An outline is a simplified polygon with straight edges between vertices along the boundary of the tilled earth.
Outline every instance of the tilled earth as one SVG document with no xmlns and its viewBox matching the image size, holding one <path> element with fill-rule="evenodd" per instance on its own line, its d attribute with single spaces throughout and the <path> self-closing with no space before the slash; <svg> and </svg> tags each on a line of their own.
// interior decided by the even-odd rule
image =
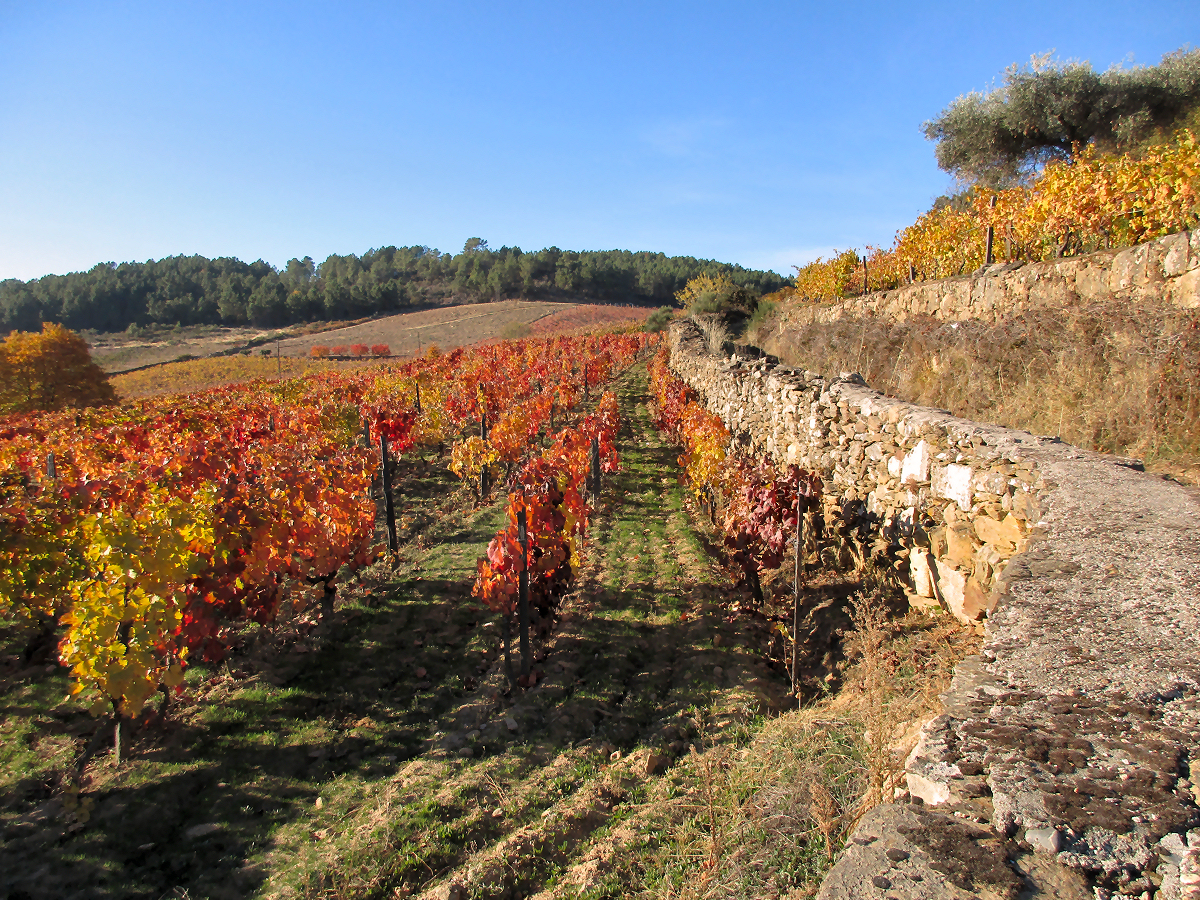
<svg viewBox="0 0 1200 900">
<path fill-rule="evenodd" d="M 787 704 L 787 683 L 760 656 L 767 636 L 727 623 L 723 604 L 734 590 L 676 480 L 675 449 L 662 440 L 649 422 L 644 377 L 635 370 L 617 383 L 625 422 L 619 441 L 623 471 L 609 478 L 586 540 L 584 565 L 555 622 L 533 641 L 535 686 L 509 690 L 495 618 L 470 597 L 476 560 L 503 519 L 500 502 L 474 506 L 437 460 L 406 463 L 399 512 L 403 543 L 397 568 L 382 563 L 340 588 L 337 613 L 322 623 L 309 613 L 246 640 L 224 665 L 190 670 L 187 699 L 160 722 L 150 716 L 126 730 L 125 760 L 118 771 L 104 750 L 89 766 L 75 789 L 66 775 L 97 726 L 63 699 L 67 679 L 54 665 L 28 666 L 10 654 L 0 687 L 2 709 L 0 898 L 82 897 L 415 896 L 622 896 L 620 875 L 661 826 L 682 783 L 675 762 L 725 740 Z"/>
</svg>

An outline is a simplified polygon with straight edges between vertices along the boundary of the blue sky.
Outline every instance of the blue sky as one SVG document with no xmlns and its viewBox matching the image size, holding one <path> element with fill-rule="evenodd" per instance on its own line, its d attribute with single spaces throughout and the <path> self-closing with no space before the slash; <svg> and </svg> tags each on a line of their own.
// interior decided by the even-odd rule
<svg viewBox="0 0 1200 900">
<path fill-rule="evenodd" d="M 885 243 L 951 186 L 919 129 L 959 94 L 996 84 L 1007 65 L 1048 50 L 1104 68 L 1117 62 L 1157 63 L 1163 53 L 1200 42 L 1200 10 L 1191 2 L 925 3 L 477 3 L 55 2 L 0 2 L 0 279 L 86 269 L 100 261 L 141 260 L 182 253 L 266 260 L 280 267 L 293 256 L 359 253 L 376 246 L 422 244 L 457 252 L 468 237 L 481 235 L 494 247 L 654 250 L 783 271 L 832 249 Z"/>
</svg>

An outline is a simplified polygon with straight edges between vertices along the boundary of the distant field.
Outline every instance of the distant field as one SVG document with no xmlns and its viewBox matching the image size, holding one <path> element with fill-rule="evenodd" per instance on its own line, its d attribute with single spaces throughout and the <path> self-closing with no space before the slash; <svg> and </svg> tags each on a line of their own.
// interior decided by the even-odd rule
<svg viewBox="0 0 1200 900">
<path fill-rule="evenodd" d="M 552 314 L 537 321 L 531 328 L 531 334 L 540 335 L 573 331 L 580 329 L 597 329 L 623 325 L 644 324 L 652 310 L 642 307 L 618 306 L 591 304 L 581 304 Z"/>
<path fill-rule="evenodd" d="M 171 362 L 182 356 L 202 358 L 247 347 L 252 342 L 263 342 L 276 335 L 296 336 L 344 327 L 348 323 L 329 322 L 325 323 L 310 323 L 278 330 L 243 327 L 235 328 L 207 325 L 145 330 L 133 335 L 126 332 L 110 333 L 84 332 L 82 336 L 88 341 L 93 360 L 107 372 L 114 374 L 141 367 Z"/>
<path fill-rule="evenodd" d="M 368 362 L 343 362 L 294 358 L 266 358 L 259 355 L 245 356 L 235 355 L 177 362 L 110 376 L 110 382 L 123 401 L 164 394 L 187 393 L 228 384 L 240 383 L 257 379 L 298 376 L 310 371 L 372 364 Z"/>
<path fill-rule="evenodd" d="M 489 303 L 437 308 L 365 321 L 352 326 L 324 332 L 319 335 L 285 339 L 279 343 L 282 356 L 308 356 L 314 345 L 330 346 L 387 343 L 393 355 L 410 356 L 434 343 L 444 350 L 474 344 L 486 339 L 505 336 L 506 330 L 528 326 L 552 314 L 575 308 L 576 304 L 508 300 Z"/>
<path fill-rule="evenodd" d="M 370 358 L 359 361 L 316 360 L 310 356 L 313 345 L 338 346 L 388 344 L 394 357 L 408 357 L 436 343 L 443 351 L 488 340 L 634 325 L 644 322 L 650 310 L 636 307 L 513 301 L 450 307 L 403 314 L 320 331 L 320 325 L 311 325 L 312 334 L 286 337 L 278 342 L 280 359 L 273 358 L 276 341 L 237 354 L 175 362 L 167 361 L 186 353 L 197 356 L 215 353 L 272 333 L 245 329 L 184 329 L 179 343 L 147 341 L 121 348 L 124 335 L 100 337 L 93 352 L 102 365 L 125 352 L 126 365 L 108 365 L 111 383 L 122 398 L 128 400 L 163 394 L 189 392 L 262 378 L 299 375 L 324 368 L 379 364 Z M 128 372 L 128 359 L 139 359 L 138 365 L 163 364 Z"/>
</svg>

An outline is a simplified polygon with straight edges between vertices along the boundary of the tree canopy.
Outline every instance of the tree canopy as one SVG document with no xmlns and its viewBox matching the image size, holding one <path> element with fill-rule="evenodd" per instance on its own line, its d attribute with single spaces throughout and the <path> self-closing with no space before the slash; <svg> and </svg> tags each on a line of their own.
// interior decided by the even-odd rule
<svg viewBox="0 0 1200 900">
<path fill-rule="evenodd" d="M 0 345 L 0 413 L 15 413 L 102 405 L 115 402 L 116 396 L 103 371 L 92 361 L 87 343 L 76 334 L 57 324 L 45 323 L 41 332 L 11 332 Z"/>
<path fill-rule="evenodd" d="M 1027 66 L 1012 65 L 1006 72 L 1003 86 L 987 92 L 973 92 L 959 97 L 936 117 L 922 126 L 926 137 L 937 142 L 936 154 L 939 166 L 965 183 L 1001 188 L 1028 181 L 1048 160 L 1069 158 L 1075 147 L 1096 143 L 1105 151 L 1129 150 L 1161 133 L 1184 124 L 1200 110 L 1200 51 L 1179 51 L 1165 55 L 1158 66 L 1113 67 L 1100 74 L 1086 62 L 1053 62 L 1048 55 L 1033 58 Z"/>
<path fill-rule="evenodd" d="M 362 255 L 331 255 L 318 266 L 311 257 L 289 260 L 281 271 L 261 260 L 248 264 L 237 259 L 178 256 L 144 262 L 102 263 L 85 272 L 46 276 L 26 282 L 13 279 L 0 282 L 0 328 L 36 329 L 47 320 L 80 330 L 117 331 L 133 325 L 250 324 L 269 327 L 308 321 L 355 318 L 418 306 L 488 301 L 493 299 L 567 296 L 605 302 L 667 304 L 689 279 L 702 274 L 724 278 L 755 295 L 778 290 L 786 281 L 774 272 L 753 270 L 715 261 L 626 250 L 575 252 L 552 247 L 528 253 L 515 246 L 492 250 L 482 238 L 471 238 L 457 255 L 421 246 L 375 248 Z"/>
</svg>

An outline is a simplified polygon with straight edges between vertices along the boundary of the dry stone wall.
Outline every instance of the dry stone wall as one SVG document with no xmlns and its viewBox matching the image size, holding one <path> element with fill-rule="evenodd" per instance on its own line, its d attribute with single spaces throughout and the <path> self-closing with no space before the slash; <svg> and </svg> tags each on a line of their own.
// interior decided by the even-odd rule
<svg viewBox="0 0 1200 900">
<path fill-rule="evenodd" d="M 877 292 L 835 303 L 801 305 L 789 311 L 780 323 L 781 327 L 831 321 L 842 316 L 878 315 L 900 319 L 925 315 L 952 321 L 975 319 L 990 322 L 1036 307 L 1051 307 L 1114 299 L 1167 301 L 1182 309 L 1200 308 L 1200 230 L 1170 235 L 1130 248 L 1034 263 L 998 264 L 980 272 L 949 279 L 916 283 L 893 290 Z"/>
<path fill-rule="evenodd" d="M 939 715 L 924 724 L 904 766 L 906 790 L 864 816 L 829 874 L 817 900 L 965 900 L 970 897 L 1065 897 L 1101 900 L 1200 900 L 1200 491 L 1137 471 L 1136 464 L 1026 433 L 977 423 L 885 397 L 851 374 L 830 378 L 773 362 L 710 354 L 694 324 L 676 323 L 670 335 L 671 365 L 749 450 L 816 470 L 825 480 L 828 519 L 839 516 L 896 549 L 912 603 L 946 608 L 984 633 L 982 652 L 960 663 Z"/>
<path fill-rule="evenodd" d="M 781 464 L 796 464 L 823 476 L 827 513 L 899 544 L 912 605 L 944 608 L 964 622 L 978 621 L 993 607 L 1006 588 L 1002 574 L 1006 564 L 1038 529 L 1044 493 L 1052 487 L 1021 448 L 1036 441 L 1031 435 L 988 427 L 887 397 L 866 387 L 858 374 L 829 378 L 812 372 L 779 366 L 772 360 L 709 354 L 699 330 L 688 321 L 674 325 L 671 332 L 671 367 L 700 394 L 709 409 L 721 417 L 736 439 L 755 455 L 768 455 Z"/>
</svg>

